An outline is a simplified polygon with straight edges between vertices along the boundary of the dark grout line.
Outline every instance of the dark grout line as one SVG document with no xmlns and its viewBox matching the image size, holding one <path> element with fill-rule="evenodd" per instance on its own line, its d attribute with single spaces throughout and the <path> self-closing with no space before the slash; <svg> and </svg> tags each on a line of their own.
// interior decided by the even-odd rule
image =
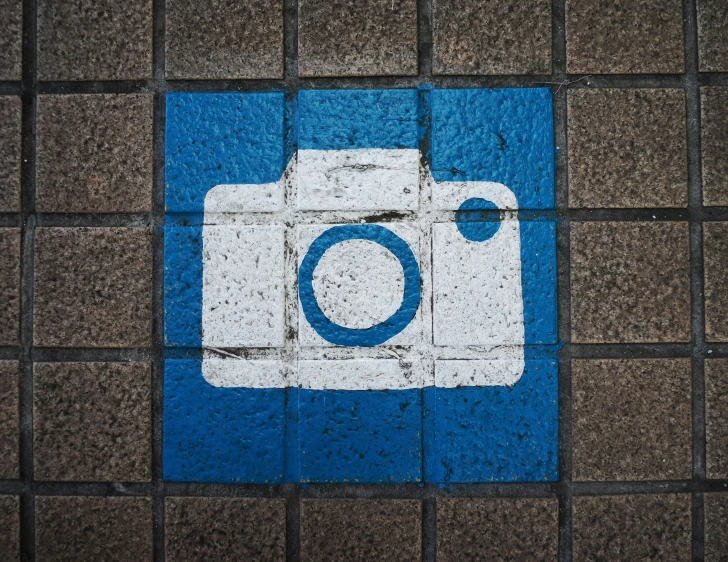
<svg viewBox="0 0 728 562">
<path fill-rule="evenodd" d="M 567 343 L 560 352 L 558 385 L 559 453 L 559 465 L 560 483 L 558 523 L 558 557 L 560 562 L 572 562 L 572 446 L 571 347 L 569 343 L 571 339 L 570 272 L 570 220 L 559 222 L 557 229 L 557 284 L 558 328 L 559 341 Z M 556 161 L 555 184 L 557 212 L 561 215 L 571 216 L 568 205 L 568 128 L 567 93 L 570 86 L 588 82 L 586 78 L 569 78 L 566 66 L 566 39 L 565 0 L 552 0 L 552 72 L 559 86 L 552 86 L 554 101 L 554 139 L 556 147 Z"/>
<path fill-rule="evenodd" d="M 20 473 L 23 489 L 20 495 L 20 536 L 21 556 L 29 560 L 35 560 L 35 496 L 32 489 L 34 474 L 33 443 L 33 365 L 32 361 L 33 339 L 34 242 L 35 232 L 35 186 L 37 57 L 36 42 L 37 25 L 36 20 L 37 3 L 33 0 L 23 0 L 22 79 L 20 92 L 22 104 L 21 141 L 21 232 L 22 239 L 21 260 L 21 313 L 20 336 L 21 346 L 20 409 Z"/>
<path fill-rule="evenodd" d="M 301 526 L 301 490 L 296 484 L 289 484 L 281 487 L 282 492 L 286 494 L 285 511 L 285 554 L 286 562 L 300 562 Z M 284 18 L 283 38 L 284 44 L 284 76 L 287 82 L 296 81 L 298 73 L 298 0 L 283 0 Z M 290 114 L 287 110 L 285 119 L 286 135 L 285 141 L 287 145 L 295 141 L 292 132 L 294 127 L 290 120 L 295 112 L 295 108 Z M 286 451 L 286 463 L 292 463 L 293 459 L 288 458 L 288 447 Z M 288 94 L 286 105 L 288 110 L 296 106 L 288 103 Z M 287 424 L 297 423 L 286 416 Z M 274 86 L 267 89 L 281 89 L 280 87 Z M 287 426 L 286 435 L 290 431 Z"/>
<path fill-rule="evenodd" d="M 165 562 L 165 505 L 163 475 L 163 462 L 164 346 L 164 246 L 163 231 L 157 227 L 153 234 L 153 292 L 152 299 L 153 343 L 152 356 L 154 360 L 152 368 L 152 480 L 153 532 L 153 558 L 155 562 Z M 166 107 L 164 91 L 165 87 L 165 0 L 153 0 L 153 77 L 154 81 L 153 122 L 153 179 L 152 204 L 153 224 L 160 227 L 164 225 L 165 161 L 165 117 Z"/>
<path fill-rule="evenodd" d="M 702 187 L 700 131 L 700 103 L 699 94 L 697 14 L 695 0 L 685 0 L 683 5 L 684 15 L 685 69 L 684 83 L 686 98 L 686 110 L 688 165 L 688 206 L 691 217 L 690 230 L 691 317 L 693 349 L 692 354 L 692 447 L 693 481 L 704 482 L 706 478 L 705 401 L 704 364 L 705 346 L 704 287 L 702 208 Z M 694 493 L 692 497 L 692 546 L 693 560 L 703 560 L 704 547 L 703 494 Z"/>
</svg>

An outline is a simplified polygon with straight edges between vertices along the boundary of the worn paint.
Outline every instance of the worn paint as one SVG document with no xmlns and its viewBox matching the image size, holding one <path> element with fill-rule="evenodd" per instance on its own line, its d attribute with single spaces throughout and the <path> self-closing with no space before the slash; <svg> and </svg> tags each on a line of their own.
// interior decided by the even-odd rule
<svg viewBox="0 0 728 562">
<path fill-rule="evenodd" d="M 518 210 L 553 208 L 553 142 L 550 92 L 546 90 L 375 90 L 371 91 L 302 91 L 292 104 L 281 94 L 169 94 L 167 104 L 167 225 L 165 232 L 165 332 L 166 342 L 164 476 L 172 480 L 268 482 L 295 481 L 359 482 L 556 480 L 557 476 L 555 224 L 552 219 L 519 220 Z"/>
</svg>

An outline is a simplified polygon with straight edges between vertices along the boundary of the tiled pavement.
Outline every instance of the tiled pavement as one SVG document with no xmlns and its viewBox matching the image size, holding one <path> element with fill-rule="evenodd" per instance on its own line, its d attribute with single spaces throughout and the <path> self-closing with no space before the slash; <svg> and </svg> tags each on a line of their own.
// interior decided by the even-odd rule
<svg viewBox="0 0 728 562">
<path fill-rule="evenodd" d="M 727 0 L 375 0 L 345 1 L 77 0 L 73 2 L 0 0 L 0 515 L 0 559 L 5 560 L 511 560 L 728 560 L 728 44 Z M 554 93 L 558 171 L 560 337 L 564 341 L 560 377 L 560 482 L 551 484 L 403 485 L 241 486 L 161 482 L 162 286 L 163 163 L 165 92 L 416 86 L 422 83 L 443 87 L 514 87 L 548 85 Z"/>
</svg>

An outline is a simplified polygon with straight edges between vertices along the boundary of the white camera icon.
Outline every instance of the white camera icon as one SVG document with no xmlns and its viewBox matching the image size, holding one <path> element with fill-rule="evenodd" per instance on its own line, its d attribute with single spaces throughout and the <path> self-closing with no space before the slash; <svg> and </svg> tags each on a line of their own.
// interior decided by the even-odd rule
<svg viewBox="0 0 728 562">
<path fill-rule="evenodd" d="M 524 370 L 524 323 L 521 272 L 521 246 L 516 195 L 503 184 L 488 182 L 436 182 L 416 149 L 358 149 L 354 150 L 298 150 L 278 182 L 263 184 L 229 184 L 213 186 L 206 195 L 203 234 L 203 283 L 202 316 L 203 376 L 214 386 L 265 388 L 295 386 L 302 388 L 352 390 L 413 388 L 435 385 L 440 387 L 514 385 Z"/>
</svg>

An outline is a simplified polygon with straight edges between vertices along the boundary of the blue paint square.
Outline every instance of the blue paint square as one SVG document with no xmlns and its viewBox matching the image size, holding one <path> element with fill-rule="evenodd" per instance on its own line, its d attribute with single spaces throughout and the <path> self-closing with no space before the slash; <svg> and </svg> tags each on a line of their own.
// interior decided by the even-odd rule
<svg viewBox="0 0 728 562">
<path fill-rule="evenodd" d="M 557 481 L 558 477 L 558 342 L 556 304 L 556 221 L 554 215 L 554 142 L 551 92 L 546 89 L 425 89 L 359 90 L 167 95 L 165 270 L 165 366 L 163 468 L 165 480 L 235 483 L 325 482 L 349 483 Z"/>
</svg>

